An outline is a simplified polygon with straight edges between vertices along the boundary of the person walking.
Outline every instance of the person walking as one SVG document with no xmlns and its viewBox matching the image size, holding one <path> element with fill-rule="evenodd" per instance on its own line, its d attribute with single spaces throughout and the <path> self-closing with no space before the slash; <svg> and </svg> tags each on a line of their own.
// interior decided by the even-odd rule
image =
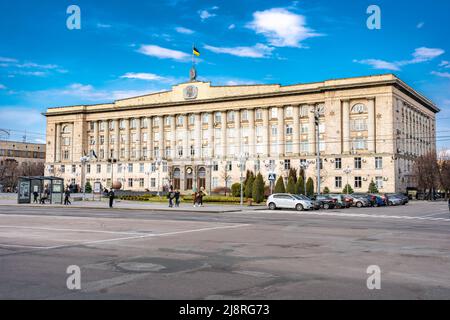
<svg viewBox="0 0 450 320">
<path fill-rule="evenodd" d="M 113 205 L 115 196 L 114 189 L 111 188 L 111 189 L 108 194 L 109 200 L 109 208 L 113 208 Z"/>
<path fill-rule="evenodd" d="M 194 191 L 193 198 L 193 207 L 196 207 L 198 202 L 198 192 L 196 191 Z"/>
<path fill-rule="evenodd" d="M 177 207 L 177 209 L 180 205 L 180 191 L 177 189 L 175 192 L 174 197 L 175 195 L 175 207 Z"/>
<path fill-rule="evenodd" d="M 167 196 L 169 200 L 169 208 L 172 208 L 174 205 L 173 200 L 174 202 L 175 195 L 172 188 L 171 188 Z"/>
<path fill-rule="evenodd" d="M 199 192 L 198 195 L 198 204 L 201 208 L 203 205 L 203 198 L 206 194 L 203 187 L 201 187 Z"/>
<path fill-rule="evenodd" d="M 448 200 L 448 206 L 450 212 L 450 196 Z"/>
<path fill-rule="evenodd" d="M 34 197 L 33 203 L 36 203 L 37 205 L 38 201 L 38 197 L 39 195 L 37 191 L 34 191 L 33 194 L 33 199 Z"/>
<path fill-rule="evenodd" d="M 64 193 L 64 205 L 68 205 L 70 204 L 71 206 L 70 195 L 70 189 L 68 188 L 67 187 Z"/>
<path fill-rule="evenodd" d="M 46 185 L 44 189 L 44 191 L 43 198 L 41 195 L 41 204 L 45 204 L 45 200 L 46 202 L 49 198 L 50 192 L 48 188 L 48 185 Z"/>
</svg>

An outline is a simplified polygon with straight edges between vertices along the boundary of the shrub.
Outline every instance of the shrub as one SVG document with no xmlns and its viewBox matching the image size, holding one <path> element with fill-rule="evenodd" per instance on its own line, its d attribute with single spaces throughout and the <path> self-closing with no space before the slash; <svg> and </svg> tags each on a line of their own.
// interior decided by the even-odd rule
<svg viewBox="0 0 450 320">
<path fill-rule="evenodd" d="M 314 182 L 312 178 L 308 178 L 306 186 L 306 195 L 309 197 L 314 195 Z"/>
<path fill-rule="evenodd" d="M 348 184 L 344 187 L 343 192 L 343 194 L 352 194 L 354 191 L 350 185 Z"/>
<path fill-rule="evenodd" d="M 324 194 L 329 194 L 330 192 L 329 188 L 327 187 L 325 187 L 323 191 Z"/>
<path fill-rule="evenodd" d="M 255 179 L 254 175 L 251 173 L 248 178 L 245 184 L 245 187 L 244 194 L 246 198 L 252 198 L 253 186 Z"/>
<path fill-rule="evenodd" d="M 284 178 L 280 176 L 277 181 L 275 185 L 274 193 L 286 193 L 285 185 L 283 179 Z"/>
<path fill-rule="evenodd" d="M 240 183 L 234 183 L 231 188 L 231 192 L 233 197 L 240 197 L 241 185 Z"/>
<path fill-rule="evenodd" d="M 226 187 L 218 187 L 213 190 L 213 193 L 218 194 L 224 193 L 223 194 L 229 193 L 231 192 L 230 188 Z"/>
<path fill-rule="evenodd" d="M 296 184 L 296 194 L 300 194 L 304 195 L 305 193 L 305 188 L 303 176 L 299 176 L 299 177 Z"/>
<path fill-rule="evenodd" d="M 253 188 L 252 193 L 254 202 L 258 203 L 258 204 L 264 201 L 265 185 L 263 178 L 260 172 L 258 174 L 253 184 Z"/>
<path fill-rule="evenodd" d="M 87 193 L 91 193 L 92 191 L 92 187 L 90 182 L 88 180 L 85 185 L 85 192 Z"/>
<path fill-rule="evenodd" d="M 291 175 L 288 180 L 288 183 L 286 189 L 287 193 L 294 194 L 296 194 L 296 185 L 294 181 L 294 179 Z"/>
<path fill-rule="evenodd" d="M 377 186 L 373 180 L 374 179 L 372 179 L 369 185 L 369 187 L 368 192 L 371 193 L 375 193 L 375 194 L 379 193 L 379 191 L 377 187 Z"/>
</svg>

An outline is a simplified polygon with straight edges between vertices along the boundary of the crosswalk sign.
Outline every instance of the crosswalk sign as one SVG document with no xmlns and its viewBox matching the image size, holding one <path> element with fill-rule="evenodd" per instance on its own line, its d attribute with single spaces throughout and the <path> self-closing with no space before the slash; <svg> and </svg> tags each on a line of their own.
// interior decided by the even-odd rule
<svg viewBox="0 0 450 320">
<path fill-rule="evenodd" d="M 269 175 L 268 180 L 274 182 L 272 181 L 276 181 L 276 174 L 274 173 L 269 173 Z"/>
</svg>

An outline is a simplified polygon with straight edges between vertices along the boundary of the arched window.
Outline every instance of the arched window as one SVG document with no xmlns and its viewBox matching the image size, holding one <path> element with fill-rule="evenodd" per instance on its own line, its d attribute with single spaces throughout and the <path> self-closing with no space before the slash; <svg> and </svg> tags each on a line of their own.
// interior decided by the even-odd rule
<svg viewBox="0 0 450 320">
<path fill-rule="evenodd" d="M 62 129 L 62 133 L 69 133 L 70 131 L 68 130 L 70 130 L 68 125 L 64 125 Z"/>
<path fill-rule="evenodd" d="M 363 104 L 359 103 L 357 104 L 356 104 L 352 107 L 351 112 L 352 114 L 356 114 L 367 113 L 367 107 Z"/>
</svg>

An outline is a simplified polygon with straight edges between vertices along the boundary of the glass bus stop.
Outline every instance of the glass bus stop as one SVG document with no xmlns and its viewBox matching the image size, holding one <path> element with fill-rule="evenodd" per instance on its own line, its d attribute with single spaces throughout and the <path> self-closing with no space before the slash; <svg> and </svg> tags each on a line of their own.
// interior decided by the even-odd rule
<svg viewBox="0 0 450 320">
<path fill-rule="evenodd" d="M 41 200 L 44 200 L 44 203 L 57 204 L 63 204 L 64 183 L 64 179 L 56 177 L 46 177 L 43 176 L 39 177 L 20 177 L 18 185 L 18 204 L 31 204 L 34 200 L 33 193 L 36 192 L 38 193 L 38 203 L 41 203 Z M 48 192 L 48 198 L 45 197 L 46 189 Z"/>
</svg>

